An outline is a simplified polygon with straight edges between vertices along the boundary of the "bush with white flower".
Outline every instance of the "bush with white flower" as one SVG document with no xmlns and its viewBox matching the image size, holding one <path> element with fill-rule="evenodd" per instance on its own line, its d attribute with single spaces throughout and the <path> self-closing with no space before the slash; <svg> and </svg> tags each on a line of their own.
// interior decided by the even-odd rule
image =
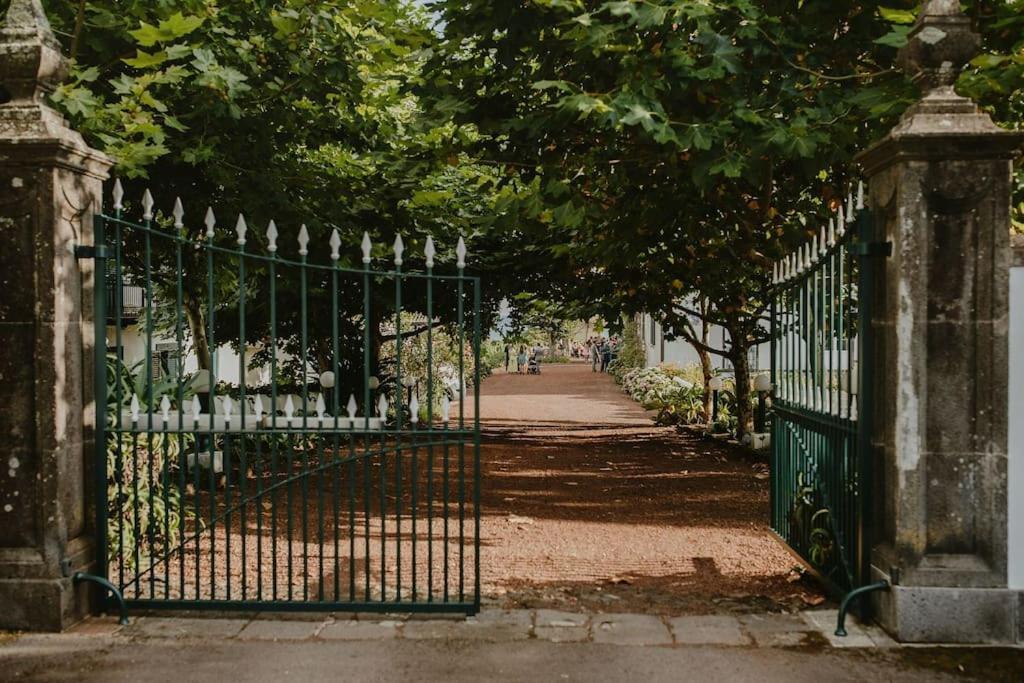
<svg viewBox="0 0 1024 683">
<path fill-rule="evenodd" d="M 636 368 L 624 374 L 622 380 L 622 385 L 625 392 L 648 409 L 661 409 L 678 401 L 682 395 L 687 394 L 693 389 L 693 384 L 680 377 L 674 377 L 661 368 Z"/>
</svg>

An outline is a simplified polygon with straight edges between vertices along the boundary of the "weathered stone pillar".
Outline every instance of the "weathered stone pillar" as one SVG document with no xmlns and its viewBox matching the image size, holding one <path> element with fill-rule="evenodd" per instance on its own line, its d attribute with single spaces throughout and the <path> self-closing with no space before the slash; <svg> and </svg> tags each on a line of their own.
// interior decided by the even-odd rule
<svg viewBox="0 0 1024 683">
<path fill-rule="evenodd" d="M 892 243 L 892 256 L 886 261 L 875 307 L 876 347 L 875 464 L 873 573 L 892 582 L 892 591 L 877 594 L 878 619 L 894 636 L 903 641 L 1006 642 L 1015 640 L 1020 597 L 1007 588 L 1008 287 L 1011 160 L 1021 145 L 1023 135 L 998 129 L 971 101 L 954 93 L 953 83 L 980 43 L 956 0 L 932 0 L 926 4 L 900 56 L 901 67 L 921 86 L 924 94 L 886 138 L 860 156 L 859 162 L 869 177 L 870 206 L 876 218 L 877 239 Z"/>
<path fill-rule="evenodd" d="M 92 304 L 94 271 L 92 261 L 77 262 L 70 249 L 76 243 L 91 244 L 92 216 L 100 204 L 101 188 L 111 161 L 93 150 L 44 101 L 45 95 L 66 76 L 66 64 L 38 0 L 12 0 L 0 36 L 0 242 L 0 565 L 0 628 L 59 630 L 86 613 L 86 587 L 74 588 L 70 577 L 75 571 L 89 569 L 95 556 L 88 471 L 92 460 Z"/>
</svg>

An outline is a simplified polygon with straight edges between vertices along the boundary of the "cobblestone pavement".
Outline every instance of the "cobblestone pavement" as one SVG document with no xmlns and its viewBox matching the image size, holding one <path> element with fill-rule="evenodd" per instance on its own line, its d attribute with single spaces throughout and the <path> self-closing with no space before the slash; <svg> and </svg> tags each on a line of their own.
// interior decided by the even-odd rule
<svg viewBox="0 0 1024 683">
<path fill-rule="evenodd" d="M 797 614 L 725 615 L 661 617 L 644 614 L 593 614 L 543 610 L 490 610 L 473 617 L 421 618 L 410 615 L 235 614 L 216 618 L 197 616 L 142 616 L 123 628 L 110 618 L 90 619 L 64 635 L 0 634 L 0 679 L 15 681 L 236 681 L 291 680 L 536 681 L 688 681 L 720 680 L 735 681 L 946 681 L 955 680 L 1020 681 L 1024 675 L 1024 649 L 912 648 L 899 646 L 875 628 L 849 623 L 850 636 L 844 640 L 831 637 L 836 612 L 826 610 Z"/>
</svg>

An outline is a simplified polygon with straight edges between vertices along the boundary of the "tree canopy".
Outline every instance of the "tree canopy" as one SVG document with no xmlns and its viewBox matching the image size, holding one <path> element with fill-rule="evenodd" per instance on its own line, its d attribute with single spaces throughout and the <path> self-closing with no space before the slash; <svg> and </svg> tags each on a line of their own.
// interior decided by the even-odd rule
<svg viewBox="0 0 1024 683">
<path fill-rule="evenodd" d="M 538 306 L 568 318 L 600 316 L 614 324 L 623 313 L 650 312 L 674 332 L 686 336 L 693 311 L 728 328 L 732 345 L 720 350 L 740 372 L 747 347 L 757 342 L 770 291 L 771 264 L 814 233 L 855 183 L 854 155 L 887 131 L 916 93 L 893 65 L 918 10 L 911 2 L 775 0 L 433 0 L 424 6 L 399 0 L 78 0 L 51 4 L 48 11 L 76 67 L 52 98 L 94 145 L 112 154 L 133 198 L 148 184 L 168 209 L 173 195 L 182 196 L 194 235 L 207 205 L 215 205 L 225 226 L 243 211 L 257 236 L 272 217 L 287 236 L 305 222 L 316 245 L 337 227 L 345 245 L 342 265 L 352 265 L 364 229 L 384 246 L 402 231 L 411 256 L 420 252 L 427 233 L 451 250 L 459 234 L 467 236 L 475 270 L 486 278 L 485 310 L 492 313 L 506 296 L 528 311 Z M 958 83 L 1003 125 L 1020 128 L 1024 111 L 1024 1 L 963 3 L 983 37 L 983 50 Z M 1019 174 L 1015 221 L 1024 225 L 1024 174 Z M 226 292 L 237 286 L 228 273 L 221 285 Z M 254 339 L 265 332 L 257 323 L 248 332 Z"/>
</svg>

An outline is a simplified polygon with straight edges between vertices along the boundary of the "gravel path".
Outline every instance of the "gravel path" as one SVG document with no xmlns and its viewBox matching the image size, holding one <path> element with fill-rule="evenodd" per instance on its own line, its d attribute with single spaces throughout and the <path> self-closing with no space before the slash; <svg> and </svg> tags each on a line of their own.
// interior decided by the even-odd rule
<svg viewBox="0 0 1024 683">
<path fill-rule="evenodd" d="M 484 381 L 479 403 L 484 430 L 481 453 L 481 592 L 485 603 L 514 607 L 685 614 L 759 611 L 816 604 L 821 598 L 791 571 L 796 562 L 768 531 L 768 482 L 765 466 L 722 444 L 654 425 L 649 414 L 623 394 L 610 378 L 582 364 L 545 366 L 540 376 L 497 374 Z M 366 446 L 358 439 L 349 446 L 326 439 L 304 448 L 295 440 L 253 472 L 233 464 L 230 487 L 203 480 L 185 490 L 187 557 L 175 554 L 125 591 L 131 598 L 365 601 L 404 599 L 471 599 L 475 577 L 472 449 L 404 445 L 401 453 L 375 451 L 349 464 L 328 466 Z"/>
<path fill-rule="evenodd" d="M 730 447 L 653 425 L 650 415 L 621 392 L 609 376 L 592 372 L 587 364 L 544 366 L 540 377 L 500 373 L 483 382 L 480 403 L 483 437 L 484 486 L 482 536 L 484 593 L 510 606 L 577 608 L 677 613 L 759 610 L 819 602 L 816 589 L 794 579 L 795 561 L 768 530 L 768 482 L 764 465 L 746 459 Z"/>
</svg>

